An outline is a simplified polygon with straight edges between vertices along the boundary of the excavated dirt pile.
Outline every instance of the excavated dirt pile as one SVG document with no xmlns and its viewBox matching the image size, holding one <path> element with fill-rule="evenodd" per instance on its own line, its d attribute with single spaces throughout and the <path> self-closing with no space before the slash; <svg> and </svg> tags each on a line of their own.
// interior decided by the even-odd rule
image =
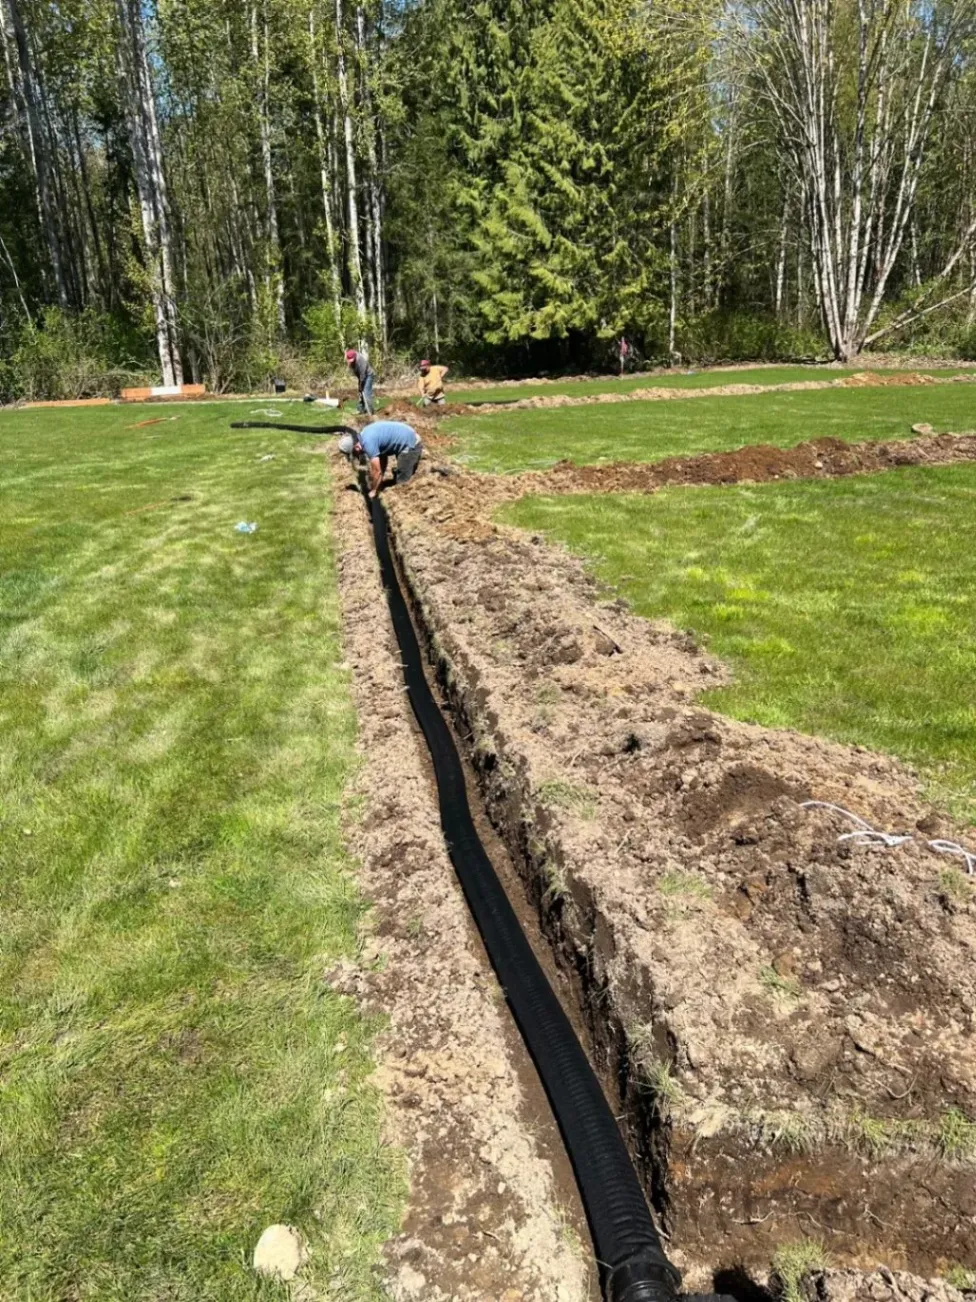
<svg viewBox="0 0 976 1302">
<path fill-rule="evenodd" d="M 764 1269 L 784 1241 L 827 1236 L 837 1263 L 937 1273 L 953 1262 L 976 1265 L 976 968 L 976 903 L 958 860 L 935 853 L 924 844 L 935 837 L 976 840 L 927 806 L 912 775 L 888 758 L 854 748 L 730 721 L 703 709 L 696 698 L 725 675 L 688 637 L 630 615 L 622 603 L 602 603 L 581 563 L 535 538 L 462 529 L 451 504 L 459 482 L 429 474 L 386 496 L 402 567 L 447 692 L 480 774 L 490 815 L 518 864 L 559 962 L 572 981 L 609 1088 L 617 1093 L 628 1134 L 684 1265 Z M 839 840 L 853 825 L 830 809 L 802 807 L 808 799 L 839 804 L 881 829 L 913 836 L 897 849 Z M 885 445 L 829 445 L 836 457 L 877 457 Z M 918 455 L 922 440 L 889 445 L 892 454 Z M 464 475 L 466 504 L 484 480 Z M 957 444 L 927 443 L 947 456 Z"/>
<path fill-rule="evenodd" d="M 581 466 L 562 461 L 550 469 L 507 476 L 496 476 L 461 470 L 452 465 L 435 463 L 439 472 L 428 476 L 425 490 L 414 507 L 434 527 L 459 539 L 483 539 L 498 533 L 490 518 L 500 505 L 528 494 L 564 494 L 598 492 L 650 493 L 666 485 L 713 485 L 809 478 L 828 478 L 883 471 L 905 466 L 944 465 L 976 460 L 976 433 L 932 433 L 929 426 L 917 427 L 927 432 L 908 440 L 850 443 L 831 437 L 804 442 L 788 449 L 759 444 L 725 452 L 668 458 L 654 463 Z"/>
<path fill-rule="evenodd" d="M 694 388 L 678 388 L 664 384 L 651 387 L 577 395 L 569 394 L 541 394 L 523 398 L 507 399 L 500 402 L 446 403 L 424 409 L 429 421 L 449 416 L 489 414 L 524 409 L 543 409 L 647 401 L 662 401 L 749 395 L 765 393 L 845 388 L 925 386 L 940 383 L 974 383 L 974 375 L 958 375 L 939 377 L 916 372 L 886 374 L 877 370 L 840 378 L 796 381 L 776 384 L 730 383 L 725 385 Z M 418 408 L 408 401 L 397 401 L 394 405 L 416 413 Z M 382 414 L 388 417 L 391 409 L 387 407 Z"/>
</svg>

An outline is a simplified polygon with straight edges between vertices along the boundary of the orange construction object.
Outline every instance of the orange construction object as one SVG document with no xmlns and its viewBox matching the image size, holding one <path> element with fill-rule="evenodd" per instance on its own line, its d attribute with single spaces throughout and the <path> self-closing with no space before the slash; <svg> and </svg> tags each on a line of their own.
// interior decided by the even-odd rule
<svg viewBox="0 0 976 1302">
<path fill-rule="evenodd" d="M 182 385 L 130 388 L 121 390 L 121 397 L 123 401 L 147 401 L 155 399 L 176 399 L 198 397 L 204 396 L 206 392 L 205 386 L 201 384 L 187 384 Z"/>
</svg>

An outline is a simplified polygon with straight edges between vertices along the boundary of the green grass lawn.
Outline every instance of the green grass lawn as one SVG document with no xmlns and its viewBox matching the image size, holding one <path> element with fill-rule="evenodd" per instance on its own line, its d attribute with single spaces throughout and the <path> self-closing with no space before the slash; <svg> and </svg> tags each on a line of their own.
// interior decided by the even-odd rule
<svg viewBox="0 0 976 1302">
<path fill-rule="evenodd" d="M 669 401 L 655 401 L 548 409 L 533 409 L 449 419 L 444 427 L 458 438 L 457 459 L 475 469 L 498 473 L 545 467 L 565 458 L 584 465 L 615 461 L 649 462 L 673 455 L 689 455 L 761 443 L 790 446 L 815 437 L 832 436 L 851 441 L 909 436 L 912 423 L 927 421 L 939 429 L 963 430 L 976 428 L 976 385 L 949 384 L 923 387 L 801 391 Z"/>
<path fill-rule="evenodd" d="M 651 497 L 599 495 L 524 499 L 507 508 L 504 518 L 527 529 L 544 531 L 594 561 L 598 576 L 621 592 L 641 615 L 665 618 L 706 638 L 712 651 L 732 665 L 736 681 L 707 695 L 709 704 L 739 719 L 813 733 L 894 753 L 920 768 L 936 800 L 976 823 L 976 551 L 970 544 L 976 501 L 976 466 L 901 469 L 874 476 L 721 488 L 673 488 Z"/>
<path fill-rule="evenodd" d="M 340 836 L 340 808 L 354 762 L 354 716 L 343 666 L 323 460 L 303 452 L 295 434 L 229 430 L 233 407 L 182 407 L 0 413 L 0 1049 L 0 1297 L 32 1302 L 215 1301 L 287 1296 L 282 1286 L 256 1283 L 249 1258 L 262 1228 L 278 1220 L 297 1224 L 312 1240 L 314 1280 L 335 1299 L 378 1297 L 372 1271 L 378 1245 L 397 1223 L 402 1189 L 399 1160 L 381 1141 L 379 1103 L 369 1085 L 371 1026 L 324 982 L 333 960 L 354 953 L 361 911 Z M 238 520 L 258 523 L 253 536 L 234 532 Z M 136 430 L 124 427 L 160 416 L 165 422 Z"/>
<path fill-rule="evenodd" d="M 678 370 L 639 376 L 604 376 L 595 379 L 556 381 L 542 385 L 509 385 L 486 388 L 467 388 L 460 384 L 455 389 L 448 383 L 448 401 L 467 402 L 504 402 L 523 398 L 564 394 L 580 396 L 610 392 L 627 392 L 644 388 L 666 388 L 689 389 L 708 388 L 734 384 L 766 385 L 771 386 L 785 383 L 836 380 L 857 372 L 857 367 L 842 368 L 812 365 L 772 365 L 730 370 Z M 922 373 L 946 376 L 958 373 L 959 368 L 923 369 Z"/>
</svg>

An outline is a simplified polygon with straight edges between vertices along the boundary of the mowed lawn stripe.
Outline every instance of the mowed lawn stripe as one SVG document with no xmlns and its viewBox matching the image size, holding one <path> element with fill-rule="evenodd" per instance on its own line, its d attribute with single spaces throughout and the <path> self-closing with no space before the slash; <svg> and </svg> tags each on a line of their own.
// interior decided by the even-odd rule
<svg viewBox="0 0 976 1302">
<path fill-rule="evenodd" d="M 527 498 L 506 509 L 505 518 L 525 528 L 544 531 L 594 561 L 597 574 L 631 601 L 637 613 L 695 631 L 735 672 L 733 685 L 709 692 L 704 699 L 717 709 L 746 721 L 800 730 L 889 752 L 920 768 L 938 802 L 976 823 L 976 552 L 968 545 L 976 503 L 976 465 L 898 470 L 846 479 L 714 488 L 670 488 L 651 497 L 631 495 Z"/>
<path fill-rule="evenodd" d="M 640 401 L 569 408 L 535 409 L 448 419 L 443 427 L 458 439 L 454 457 L 474 469 L 497 473 L 543 468 L 566 458 L 578 464 L 598 464 L 616 461 L 651 462 L 670 456 L 687 456 L 763 443 L 784 447 L 827 435 L 851 442 L 911 436 L 912 423 L 929 422 L 937 429 L 959 431 L 976 428 L 976 384 L 960 383 L 912 387 L 774 392 L 668 401 Z"/>
<path fill-rule="evenodd" d="M 369 1086 L 371 1027 L 325 981 L 331 964 L 355 951 L 362 910 L 339 834 L 343 792 L 353 772 L 355 723 L 341 653 L 324 467 L 293 434 L 228 430 L 234 409 L 207 407 L 141 430 L 124 428 L 155 413 L 116 409 L 0 415 L 5 470 L 0 515 L 0 1296 L 12 1299 L 238 1299 L 285 1293 L 253 1278 L 249 1258 L 261 1229 L 278 1220 L 298 1225 L 313 1243 L 312 1278 L 344 1299 L 379 1297 L 373 1266 L 378 1245 L 396 1225 L 403 1185 L 398 1157 L 382 1143 L 378 1100 Z M 251 536 L 234 531 L 239 520 L 258 523 Z"/>
</svg>

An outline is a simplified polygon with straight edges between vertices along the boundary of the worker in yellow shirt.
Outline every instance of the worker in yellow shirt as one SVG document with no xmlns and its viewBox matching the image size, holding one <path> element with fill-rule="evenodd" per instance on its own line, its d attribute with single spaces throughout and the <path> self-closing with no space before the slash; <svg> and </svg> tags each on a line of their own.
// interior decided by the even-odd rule
<svg viewBox="0 0 976 1302">
<path fill-rule="evenodd" d="M 419 392 L 421 397 L 421 406 L 425 407 L 434 404 L 443 404 L 445 400 L 444 378 L 450 368 L 438 365 L 432 366 L 429 360 L 425 359 L 420 362 Z"/>
</svg>

